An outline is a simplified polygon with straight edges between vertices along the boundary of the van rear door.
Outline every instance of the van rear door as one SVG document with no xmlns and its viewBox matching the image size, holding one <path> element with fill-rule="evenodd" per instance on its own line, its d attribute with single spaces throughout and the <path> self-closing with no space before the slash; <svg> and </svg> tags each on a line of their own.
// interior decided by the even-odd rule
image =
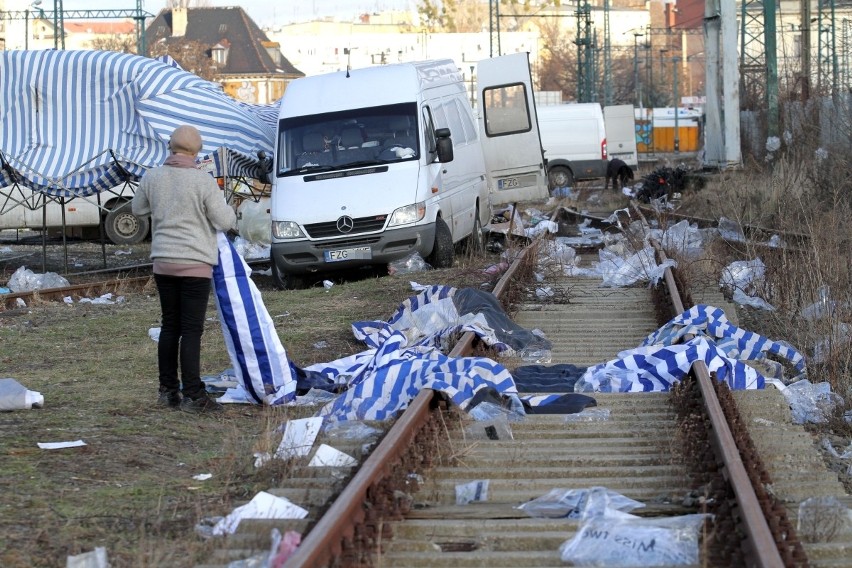
<svg viewBox="0 0 852 568">
<path fill-rule="evenodd" d="M 499 205 L 514 202 L 546 199 L 549 195 L 543 155 L 535 110 L 528 53 L 517 53 L 483 60 L 477 64 L 478 110 L 481 143 L 487 171 L 492 204 Z"/>
<path fill-rule="evenodd" d="M 608 106 L 604 108 L 604 116 L 608 154 L 610 159 L 619 158 L 635 171 L 638 167 L 638 159 L 634 108 L 632 104 Z"/>
</svg>

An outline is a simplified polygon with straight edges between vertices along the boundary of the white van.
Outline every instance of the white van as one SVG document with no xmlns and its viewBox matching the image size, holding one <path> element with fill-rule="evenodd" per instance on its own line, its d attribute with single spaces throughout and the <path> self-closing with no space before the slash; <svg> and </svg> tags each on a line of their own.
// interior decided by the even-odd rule
<svg viewBox="0 0 852 568">
<path fill-rule="evenodd" d="M 130 201 L 135 191 L 135 184 L 127 183 L 98 194 L 61 201 L 57 198 L 45 198 L 44 194 L 22 187 L 0 187 L 0 229 L 21 229 L 26 228 L 36 230 L 70 229 L 79 230 L 81 235 L 87 237 L 98 237 L 99 225 L 103 225 L 105 235 L 113 243 L 121 246 L 139 243 L 149 234 L 149 219 L 136 217 L 130 210 Z"/>
<path fill-rule="evenodd" d="M 279 288 L 301 288 L 307 275 L 363 266 L 387 264 L 416 252 L 437 269 L 453 265 L 455 244 L 466 239 L 473 247 L 482 247 L 482 227 L 490 221 L 492 201 L 489 180 L 503 181 L 519 171 L 505 164 L 503 175 L 490 175 L 486 168 L 481 137 L 462 78 L 453 60 L 442 60 L 381 66 L 300 78 L 290 83 L 281 101 L 271 200 L 272 245 L 271 258 L 273 279 Z M 527 121 L 536 126 L 531 105 L 525 109 Z M 521 186 L 527 178 L 515 174 L 514 186 Z M 523 135 L 537 137 L 537 128 L 527 128 Z M 536 167 L 543 172 L 540 149 Z M 507 83 L 517 83 L 517 79 L 506 77 Z M 534 100 L 530 91 L 523 100 Z"/>
<path fill-rule="evenodd" d="M 602 110 L 599 103 L 571 103 L 567 104 L 537 106 L 537 112 L 542 146 L 547 164 L 548 179 L 551 190 L 560 187 L 571 186 L 576 181 L 602 178 L 606 178 L 607 158 L 607 138 Z"/>
<path fill-rule="evenodd" d="M 636 139 L 635 116 L 634 108 L 632 104 L 614 105 L 604 107 L 604 117 L 609 159 L 620 159 L 633 170 L 637 170 L 639 165 Z"/>
</svg>

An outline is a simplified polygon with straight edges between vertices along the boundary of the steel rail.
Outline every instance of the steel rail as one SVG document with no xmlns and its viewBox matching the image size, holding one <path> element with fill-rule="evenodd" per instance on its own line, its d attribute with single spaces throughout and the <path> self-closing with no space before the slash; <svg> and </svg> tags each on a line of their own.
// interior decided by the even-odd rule
<svg viewBox="0 0 852 568">
<path fill-rule="evenodd" d="M 384 438 L 318 522 L 312 528 L 291 557 L 285 563 L 284 568 L 324 566 L 342 552 L 344 538 L 353 536 L 354 524 L 362 521 L 365 516 L 364 506 L 369 489 L 377 484 L 388 472 L 388 467 L 395 459 L 403 454 L 419 429 L 428 421 L 429 413 L 437 396 L 436 390 L 424 389 L 419 393 L 401 416 L 389 430 Z M 530 249 L 538 244 L 537 239 L 517 256 L 495 286 L 493 293 L 498 298 L 505 292 L 518 271 Z M 459 357 L 471 354 L 476 337 L 473 332 L 465 332 L 451 350 L 448 357 Z"/>
<path fill-rule="evenodd" d="M 757 566 L 768 568 L 781 567 L 785 566 L 770 528 L 743 462 L 737 445 L 715 392 L 709 371 L 704 361 L 697 361 L 692 366 L 710 420 L 712 433 L 711 438 L 716 454 L 723 464 L 722 472 L 728 480 L 737 499 L 740 513 L 743 519 L 742 527 L 746 534 L 746 540 L 753 558 Z M 685 309 L 671 268 L 667 267 L 664 272 L 664 278 L 674 310 L 678 314 L 683 313 Z M 662 264 L 668 259 L 657 241 L 652 241 Z M 684 339 L 689 340 L 695 336 L 689 334 Z"/>
</svg>

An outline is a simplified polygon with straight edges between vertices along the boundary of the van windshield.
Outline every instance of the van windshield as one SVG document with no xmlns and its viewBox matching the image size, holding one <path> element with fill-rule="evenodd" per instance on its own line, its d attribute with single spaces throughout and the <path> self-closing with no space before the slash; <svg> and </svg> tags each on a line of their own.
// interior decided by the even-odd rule
<svg viewBox="0 0 852 568">
<path fill-rule="evenodd" d="M 325 171 L 419 159 L 419 143 L 416 102 L 384 106 L 354 109 L 337 112 L 280 119 L 278 135 L 277 177 L 313 171 Z"/>
</svg>

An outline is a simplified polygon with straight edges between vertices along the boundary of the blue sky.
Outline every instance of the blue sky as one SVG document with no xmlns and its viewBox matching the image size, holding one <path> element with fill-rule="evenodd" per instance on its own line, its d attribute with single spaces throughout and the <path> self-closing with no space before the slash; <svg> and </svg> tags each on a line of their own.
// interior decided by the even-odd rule
<svg viewBox="0 0 852 568">
<path fill-rule="evenodd" d="M 229 0 L 209 0 L 210 6 L 242 6 L 249 15 L 261 26 L 313 19 L 327 16 L 331 16 L 349 20 L 364 12 L 376 12 L 386 10 L 415 9 L 417 0 Z M 136 6 L 136 0 L 63 0 L 63 10 L 133 10 Z M 153 14 L 158 13 L 167 3 L 163 0 L 143 0 L 143 9 Z M 53 7 L 53 0 L 42 0 L 42 9 L 50 11 Z"/>
</svg>

